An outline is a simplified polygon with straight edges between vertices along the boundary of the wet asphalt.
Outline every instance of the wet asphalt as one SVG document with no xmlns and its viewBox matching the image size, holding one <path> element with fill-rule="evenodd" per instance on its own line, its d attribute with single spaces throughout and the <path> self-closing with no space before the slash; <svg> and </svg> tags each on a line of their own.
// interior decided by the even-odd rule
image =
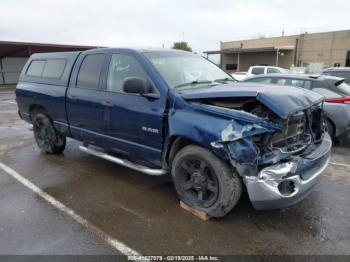
<svg viewBox="0 0 350 262">
<path fill-rule="evenodd" d="M 110 236 L 117 239 L 143 255 L 179 254 L 214 254 L 218 255 L 237 254 L 271 255 L 350 254 L 350 139 L 346 138 L 334 145 L 331 163 L 313 193 L 305 200 L 291 207 L 279 210 L 267 211 L 255 211 L 251 205 L 245 191 L 238 205 L 223 219 L 213 219 L 205 222 L 181 209 L 169 176 L 153 177 L 142 174 L 81 152 L 78 148 L 79 142 L 69 139 L 63 155 L 47 155 L 40 152 L 36 145 L 28 124 L 19 119 L 13 93 L 9 91 L 0 91 L 0 161 L 11 168 Z M 0 254 L 120 254 L 100 237 L 51 205 L 0 169 Z"/>
</svg>

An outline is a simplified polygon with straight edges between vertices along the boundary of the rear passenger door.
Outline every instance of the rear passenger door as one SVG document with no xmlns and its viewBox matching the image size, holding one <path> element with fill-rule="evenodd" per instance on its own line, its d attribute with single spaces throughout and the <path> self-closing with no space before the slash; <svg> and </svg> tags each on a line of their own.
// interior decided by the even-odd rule
<svg viewBox="0 0 350 262">
<path fill-rule="evenodd" d="M 67 114 L 70 128 L 73 138 L 99 146 L 104 146 L 103 132 L 104 130 L 103 112 L 104 108 L 104 99 L 101 93 L 101 76 L 106 64 L 106 54 L 105 52 L 98 50 L 88 52 L 84 52 L 78 60 L 71 78 L 70 85 L 68 89 L 66 98 Z"/>
</svg>

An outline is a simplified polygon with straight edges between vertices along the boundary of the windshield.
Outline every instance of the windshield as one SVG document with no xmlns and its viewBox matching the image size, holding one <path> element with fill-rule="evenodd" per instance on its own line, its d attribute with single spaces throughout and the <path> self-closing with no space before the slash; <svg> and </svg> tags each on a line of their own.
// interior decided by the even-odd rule
<svg viewBox="0 0 350 262">
<path fill-rule="evenodd" d="M 183 52 L 169 51 L 167 52 L 152 52 L 144 53 L 168 85 L 169 87 L 177 89 L 187 89 L 211 86 L 220 83 L 236 82 L 233 78 L 215 65 L 202 57 L 189 53 Z"/>
</svg>

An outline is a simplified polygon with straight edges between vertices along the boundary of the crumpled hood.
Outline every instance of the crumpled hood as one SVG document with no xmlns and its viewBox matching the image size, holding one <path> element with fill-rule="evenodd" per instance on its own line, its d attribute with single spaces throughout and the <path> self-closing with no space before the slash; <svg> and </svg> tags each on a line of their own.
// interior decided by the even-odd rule
<svg viewBox="0 0 350 262">
<path fill-rule="evenodd" d="M 207 87 L 189 90 L 184 90 L 180 95 L 187 100 L 191 100 L 209 98 L 240 97 L 255 97 L 260 102 L 280 117 L 286 119 L 291 114 L 295 113 L 295 112 L 311 106 L 324 100 L 324 97 L 307 89 L 287 86 L 272 85 L 268 85 L 257 83 L 235 83 L 233 84 L 223 84 L 212 87 L 205 88 Z"/>
</svg>

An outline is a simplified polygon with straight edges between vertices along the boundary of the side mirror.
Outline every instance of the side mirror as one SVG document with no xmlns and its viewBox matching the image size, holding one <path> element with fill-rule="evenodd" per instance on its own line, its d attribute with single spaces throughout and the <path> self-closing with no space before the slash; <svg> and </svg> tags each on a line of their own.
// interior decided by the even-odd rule
<svg viewBox="0 0 350 262">
<path fill-rule="evenodd" d="M 140 94 L 140 95 L 148 93 L 150 88 L 147 88 L 148 85 L 144 79 L 136 77 L 129 77 L 124 80 L 123 86 L 123 90 L 125 93 L 136 94 Z"/>
<path fill-rule="evenodd" d="M 125 93 L 134 94 L 138 94 L 145 97 L 152 99 L 157 99 L 160 97 L 158 92 L 154 92 L 152 87 L 150 83 L 141 78 L 135 77 L 129 77 L 124 80 L 123 86 L 123 90 Z"/>
</svg>

